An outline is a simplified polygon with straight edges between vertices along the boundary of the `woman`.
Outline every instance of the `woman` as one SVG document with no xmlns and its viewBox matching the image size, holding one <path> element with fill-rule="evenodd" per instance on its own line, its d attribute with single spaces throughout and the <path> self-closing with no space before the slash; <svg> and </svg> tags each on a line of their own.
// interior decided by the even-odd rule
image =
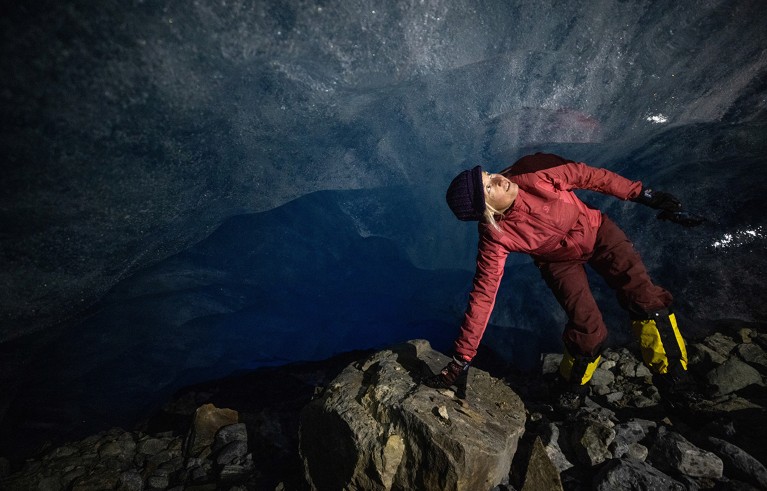
<svg viewBox="0 0 767 491">
<path fill-rule="evenodd" d="M 461 173 L 450 184 L 446 197 L 449 207 L 460 221 L 479 220 L 479 241 L 476 271 L 467 309 L 456 341 L 453 360 L 438 374 L 423 381 L 432 388 L 449 387 L 465 374 L 481 340 L 493 307 L 507 256 L 511 251 L 530 254 L 545 281 L 569 318 L 563 334 L 564 354 L 559 373 L 567 383 L 560 403 L 577 407 L 586 391 L 586 386 L 598 364 L 607 334 L 606 327 L 589 287 L 584 265 L 588 264 L 601 275 L 616 292 L 620 304 L 631 315 L 633 332 L 639 339 L 644 362 L 657 377 L 659 389 L 667 393 L 686 386 L 687 355 L 684 342 L 670 307 L 673 295 L 652 282 L 639 256 L 624 233 L 605 215 L 581 201 L 572 191 L 579 188 L 596 191 L 663 210 L 657 217 L 690 226 L 698 224 L 703 220 L 681 211 L 681 203 L 671 194 L 644 189 L 641 182 L 631 181 L 608 170 L 590 167 L 552 154 L 537 153 L 522 158 L 513 165 L 497 174 L 488 174 L 479 166 Z"/>
</svg>

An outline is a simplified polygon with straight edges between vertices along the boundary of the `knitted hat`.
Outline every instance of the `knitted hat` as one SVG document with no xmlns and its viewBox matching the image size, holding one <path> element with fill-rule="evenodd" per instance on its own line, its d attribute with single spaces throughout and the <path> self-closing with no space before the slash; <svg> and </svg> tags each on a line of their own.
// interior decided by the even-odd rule
<svg viewBox="0 0 767 491">
<path fill-rule="evenodd" d="M 450 208 L 459 220 L 465 221 L 476 220 L 482 220 L 485 209 L 485 203 L 482 176 L 482 168 L 478 165 L 470 170 L 466 170 L 457 175 L 450 184 L 446 194 L 446 200 Z"/>
</svg>

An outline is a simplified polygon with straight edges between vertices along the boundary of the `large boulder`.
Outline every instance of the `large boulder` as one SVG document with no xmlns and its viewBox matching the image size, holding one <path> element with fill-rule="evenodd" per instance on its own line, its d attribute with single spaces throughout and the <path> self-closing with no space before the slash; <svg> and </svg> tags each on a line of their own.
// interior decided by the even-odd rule
<svg viewBox="0 0 767 491">
<path fill-rule="evenodd" d="M 204 404 L 198 408 L 195 412 L 193 424 L 189 431 L 185 445 L 185 453 L 187 457 L 207 457 L 212 450 L 211 447 L 214 443 L 217 432 L 224 427 L 238 423 L 239 415 L 237 411 L 226 408 L 218 408 L 211 404 Z"/>
<path fill-rule="evenodd" d="M 478 369 L 470 369 L 466 399 L 459 398 L 451 390 L 435 390 L 419 384 L 421 378 L 442 368 L 450 359 L 432 349 L 427 341 L 411 341 L 374 354 L 363 362 L 350 365 L 314 400 L 302 410 L 300 425 L 300 450 L 307 478 L 313 489 L 342 489 L 387 490 L 391 489 L 450 490 L 489 490 L 506 478 L 525 424 L 525 409 L 519 397 L 503 382 Z"/>
</svg>

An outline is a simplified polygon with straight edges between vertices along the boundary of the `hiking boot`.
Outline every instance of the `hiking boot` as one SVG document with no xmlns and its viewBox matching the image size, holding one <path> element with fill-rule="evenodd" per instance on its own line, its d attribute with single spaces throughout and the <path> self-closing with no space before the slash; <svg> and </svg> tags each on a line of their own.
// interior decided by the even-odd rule
<svg viewBox="0 0 767 491">
<path fill-rule="evenodd" d="M 698 391 L 695 381 L 686 370 L 677 365 L 675 368 L 664 374 L 657 374 L 653 376 L 653 383 L 659 391 L 661 398 L 661 403 L 670 411 L 693 410 L 702 403 L 705 399 Z"/>
<path fill-rule="evenodd" d="M 567 383 L 569 384 L 564 384 L 561 391 L 557 397 L 555 404 L 556 409 L 562 412 L 574 411 L 580 408 L 589 392 L 589 387 L 586 385 L 577 385 Z"/>
</svg>

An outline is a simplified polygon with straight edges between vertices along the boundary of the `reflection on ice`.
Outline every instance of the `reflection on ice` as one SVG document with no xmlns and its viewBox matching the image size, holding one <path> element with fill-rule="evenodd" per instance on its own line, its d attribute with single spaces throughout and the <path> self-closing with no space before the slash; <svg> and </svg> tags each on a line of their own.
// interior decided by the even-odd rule
<svg viewBox="0 0 767 491">
<path fill-rule="evenodd" d="M 764 239 L 765 237 L 762 226 L 755 227 L 757 228 L 739 230 L 733 233 L 725 233 L 722 238 L 713 242 L 712 247 L 720 249 L 725 249 L 737 247 L 753 243 L 756 239 Z"/>
</svg>

